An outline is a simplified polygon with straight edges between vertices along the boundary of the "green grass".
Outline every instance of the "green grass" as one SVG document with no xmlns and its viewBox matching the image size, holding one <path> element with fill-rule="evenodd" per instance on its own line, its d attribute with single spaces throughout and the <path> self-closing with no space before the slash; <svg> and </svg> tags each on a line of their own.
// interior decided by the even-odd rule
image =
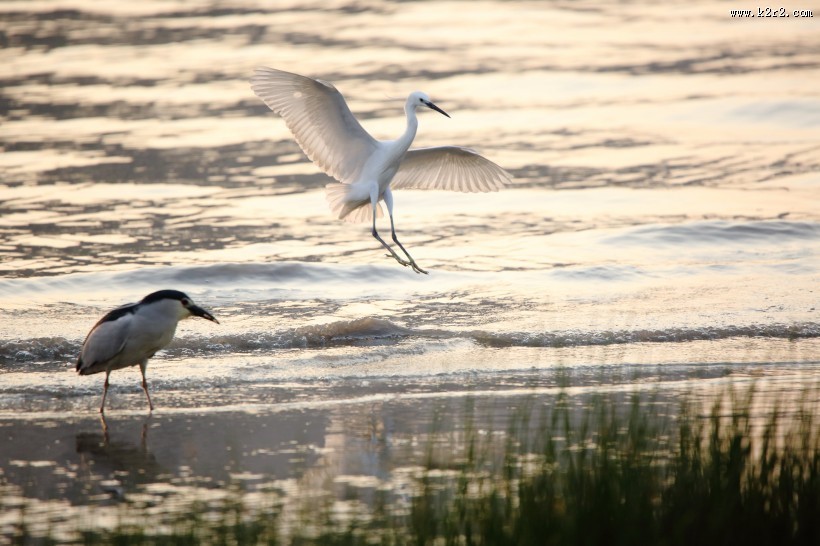
<svg viewBox="0 0 820 546">
<path fill-rule="evenodd" d="M 415 500 L 409 530 L 415 544 L 456 544 L 691 545 L 820 544 L 820 445 L 817 418 L 801 409 L 787 430 L 782 430 L 783 415 L 773 410 L 764 423 L 756 424 L 750 416 L 751 394 L 746 400 L 731 399 L 733 410 L 729 413 L 725 402 L 715 403 L 707 420 L 699 418 L 685 405 L 675 421 L 645 409 L 640 397 L 634 397 L 627 415 L 619 414 L 619 406 L 601 397 L 579 422 L 573 423 L 566 404 L 553 412 L 541 435 L 543 442 L 539 461 L 533 469 L 522 466 L 511 448 L 500 477 L 475 479 L 466 465 L 454 488 L 439 488 L 426 480 L 422 495 Z"/>
<path fill-rule="evenodd" d="M 494 445 L 492 438 L 469 429 L 465 450 L 455 456 L 431 445 L 424 472 L 419 476 L 417 494 L 403 507 L 392 506 L 385 497 L 373 503 L 367 515 L 342 524 L 333 521 L 328 508 L 305 512 L 302 524 L 283 532 L 279 507 L 259 512 L 243 506 L 241 492 L 222 506 L 215 518 L 196 505 L 165 532 L 149 527 L 122 526 L 112 531 L 84 530 L 78 535 L 77 544 L 188 544 L 467 545 L 723 545 L 820 545 L 820 425 L 811 399 L 786 412 L 775 409 L 752 413 L 754 392 L 740 396 L 731 392 L 705 410 L 690 401 L 672 409 L 646 396 L 635 395 L 626 401 L 600 396 L 580 410 L 572 407 L 564 394 L 538 417 L 528 407 L 509 423 L 503 446 Z M 22 522 L 16 544 L 33 543 Z"/>
</svg>

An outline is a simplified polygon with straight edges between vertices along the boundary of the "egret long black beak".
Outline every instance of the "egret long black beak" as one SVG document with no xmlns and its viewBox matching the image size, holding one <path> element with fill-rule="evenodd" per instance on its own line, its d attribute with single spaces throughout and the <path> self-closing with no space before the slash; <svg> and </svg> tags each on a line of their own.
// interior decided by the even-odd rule
<svg viewBox="0 0 820 546">
<path fill-rule="evenodd" d="M 219 322 L 212 314 L 200 307 L 193 304 L 188 307 L 189 312 L 194 316 L 200 317 L 219 324 Z"/>
<path fill-rule="evenodd" d="M 431 109 L 432 109 L 440 113 L 449 118 L 452 117 L 448 114 L 442 109 L 430 101 L 425 101 L 424 103 Z"/>
</svg>

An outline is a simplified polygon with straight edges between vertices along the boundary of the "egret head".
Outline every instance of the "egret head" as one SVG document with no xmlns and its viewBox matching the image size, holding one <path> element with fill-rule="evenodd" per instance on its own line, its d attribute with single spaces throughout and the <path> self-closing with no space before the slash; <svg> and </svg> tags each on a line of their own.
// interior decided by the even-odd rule
<svg viewBox="0 0 820 546">
<path fill-rule="evenodd" d="M 440 113 L 449 118 L 451 116 L 432 102 L 426 93 L 419 91 L 414 91 L 408 98 L 408 104 L 414 108 L 423 107 L 427 107 Z"/>
</svg>

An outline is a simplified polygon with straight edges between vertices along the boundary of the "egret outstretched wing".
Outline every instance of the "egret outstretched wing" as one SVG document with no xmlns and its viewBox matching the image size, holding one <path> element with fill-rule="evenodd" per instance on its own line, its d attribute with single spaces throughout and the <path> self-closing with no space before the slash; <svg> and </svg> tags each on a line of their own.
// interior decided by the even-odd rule
<svg viewBox="0 0 820 546">
<path fill-rule="evenodd" d="M 357 180 L 365 163 L 377 148 L 377 141 L 368 134 L 352 114 L 343 97 L 331 83 L 265 67 L 256 69 L 250 81 L 253 91 L 273 111 L 282 117 L 304 153 L 326 173 L 341 182 L 351 183 Z"/>
<path fill-rule="evenodd" d="M 499 166 L 470 149 L 456 146 L 435 147 L 415 149 L 407 151 L 402 160 L 400 166 L 391 183 L 391 188 L 435 189 L 465 192 L 486 192 L 497 191 L 511 182 L 511 175 Z"/>
</svg>

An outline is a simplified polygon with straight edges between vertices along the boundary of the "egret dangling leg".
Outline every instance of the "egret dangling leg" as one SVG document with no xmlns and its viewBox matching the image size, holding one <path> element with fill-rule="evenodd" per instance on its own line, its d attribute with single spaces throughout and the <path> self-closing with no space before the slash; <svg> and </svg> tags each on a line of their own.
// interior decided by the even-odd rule
<svg viewBox="0 0 820 546">
<path fill-rule="evenodd" d="M 393 218 L 392 213 L 390 216 L 392 237 L 393 241 L 400 247 L 409 260 L 405 265 L 409 264 L 416 273 L 424 274 L 428 274 L 428 272 L 419 267 L 415 261 L 412 257 L 400 242 L 397 237 L 393 224 Z"/>
<path fill-rule="evenodd" d="M 389 251 L 391 256 L 399 263 L 404 266 L 410 266 L 411 263 L 401 258 L 379 235 L 376 228 L 376 221 L 378 202 L 377 194 L 371 196 L 371 200 L 373 209 L 372 230 L 372 235 Z"/>
<path fill-rule="evenodd" d="M 153 406 L 150 397 L 149 393 L 145 374 L 148 360 L 146 359 L 140 362 L 140 369 L 142 377 L 142 381 L 141 385 L 146 395 L 149 406 L 149 412 L 153 411 Z"/>
<path fill-rule="evenodd" d="M 391 226 L 391 232 L 393 241 L 398 245 L 407 257 L 409 261 L 408 263 L 416 273 L 423 274 L 428 274 L 426 270 L 421 269 L 406 249 L 398 239 L 395 231 L 393 215 L 393 204 L 392 193 L 389 187 L 384 190 L 383 197 L 387 208 Z"/>
</svg>

